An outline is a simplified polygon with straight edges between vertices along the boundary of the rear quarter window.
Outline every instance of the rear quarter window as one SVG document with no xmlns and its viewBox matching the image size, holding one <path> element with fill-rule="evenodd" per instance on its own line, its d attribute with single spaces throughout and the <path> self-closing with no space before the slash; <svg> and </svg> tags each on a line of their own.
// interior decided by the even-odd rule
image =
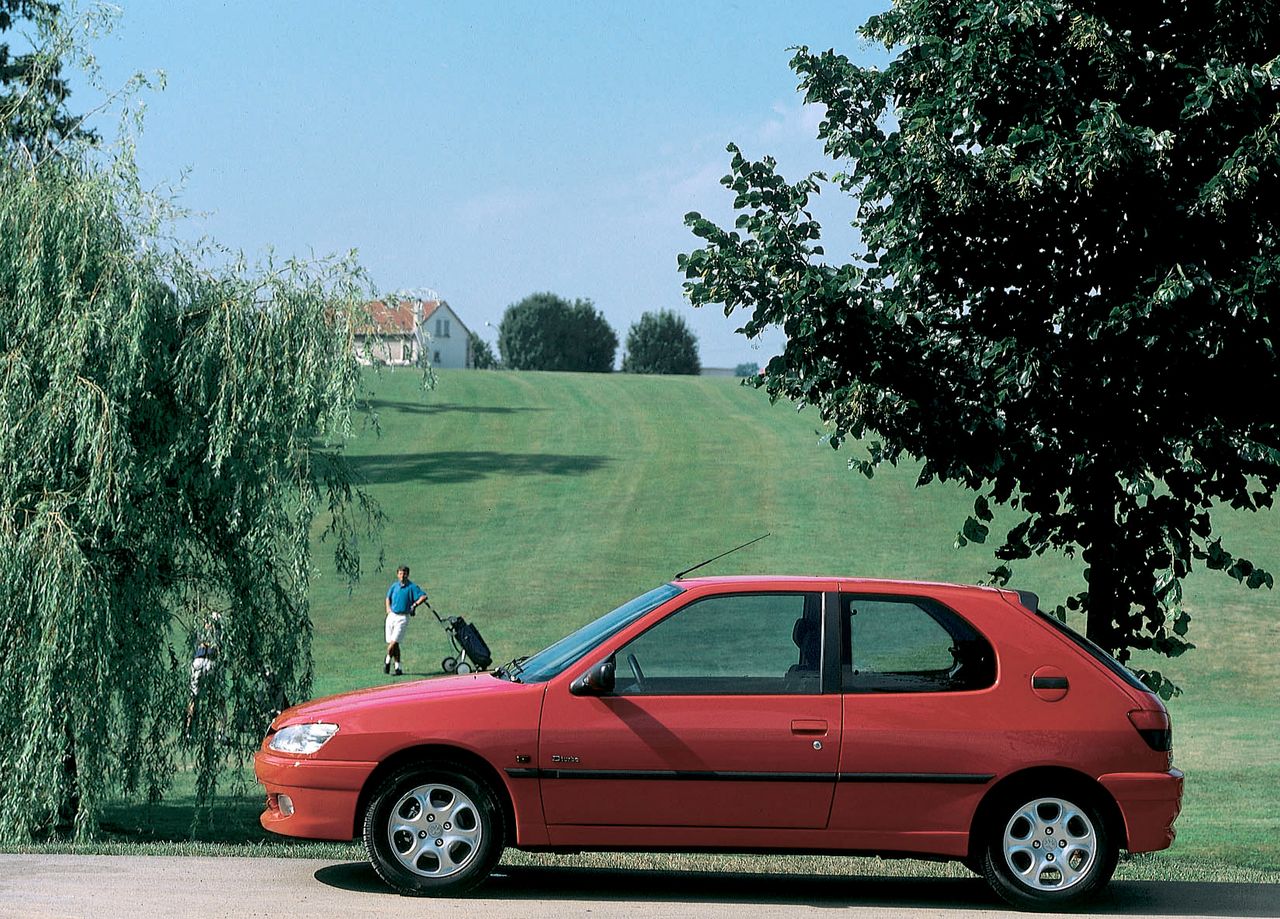
<svg viewBox="0 0 1280 919">
<path fill-rule="evenodd" d="M 995 656 L 991 644 L 955 612 L 927 598 L 852 595 L 846 594 L 841 597 L 842 691 L 854 693 L 947 692 L 983 689 L 993 685 L 995 677 Z"/>
</svg>

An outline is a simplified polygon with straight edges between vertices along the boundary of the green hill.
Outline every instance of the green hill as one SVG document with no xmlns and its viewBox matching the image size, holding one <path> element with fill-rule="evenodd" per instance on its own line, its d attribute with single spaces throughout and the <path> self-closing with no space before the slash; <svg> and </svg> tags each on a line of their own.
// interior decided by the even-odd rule
<svg viewBox="0 0 1280 919">
<path fill-rule="evenodd" d="M 459 371 L 441 373 L 436 390 L 423 393 L 417 373 L 400 371 L 369 377 L 382 434 L 365 431 L 350 444 L 351 455 L 388 516 L 385 571 L 369 574 L 351 595 L 327 571 L 312 589 L 317 695 L 381 682 L 383 597 L 396 565 L 407 562 L 439 611 L 475 620 L 499 661 L 536 650 L 597 615 L 704 559 L 768 531 L 772 537 L 708 566 L 706 573 L 838 574 L 977 582 L 993 564 L 988 546 L 953 549 L 954 536 L 972 502 L 965 492 L 949 486 L 914 487 L 918 467 L 883 470 L 871 482 L 846 468 L 850 453 L 821 445 L 817 414 L 778 404 L 730 379 Z M 1280 818 L 1261 802 L 1273 799 L 1280 772 L 1273 725 L 1280 722 L 1280 648 L 1274 593 L 1249 591 L 1217 572 L 1193 576 L 1187 590 L 1197 651 L 1159 666 L 1187 691 L 1172 702 L 1177 764 L 1189 772 L 1188 798 L 1177 849 L 1260 867 L 1280 867 Z M 1224 514 L 1219 522 L 1230 544 L 1265 567 L 1280 570 L 1280 531 L 1275 514 Z M 1013 586 L 1034 590 L 1049 604 L 1080 588 L 1078 562 L 1045 557 L 1018 566 Z M 449 642 L 430 616 L 417 616 L 404 645 L 408 673 L 436 674 Z M 326 571 L 325 547 L 317 545 L 317 566 Z"/>
</svg>

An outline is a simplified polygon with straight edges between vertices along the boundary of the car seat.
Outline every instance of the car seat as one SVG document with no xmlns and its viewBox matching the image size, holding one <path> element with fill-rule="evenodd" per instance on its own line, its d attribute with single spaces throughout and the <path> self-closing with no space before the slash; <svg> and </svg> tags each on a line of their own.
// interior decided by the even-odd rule
<svg viewBox="0 0 1280 919">
<path fill-rule="evenodd" d="M 792 639 L 799 652 L 799 659 L 797 663 L 790 666 L 785 676 L 786 687 L 790 691 L 801 691 L 806 688 L 816 688 L 819 674 L 821 628 L 816 620 L 801 617 L 793 625 Z"/>
</svg>

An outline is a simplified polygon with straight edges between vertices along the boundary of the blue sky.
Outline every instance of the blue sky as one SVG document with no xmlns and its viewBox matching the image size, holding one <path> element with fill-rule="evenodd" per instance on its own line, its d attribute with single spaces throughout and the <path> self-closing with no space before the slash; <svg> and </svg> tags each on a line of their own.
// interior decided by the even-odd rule
<svg viewBox="0 0 1280 919">
<path fill-rule="evenodd" d="M 124 0 L 113 32 L 92 44 L 107 86 L 120 85 L 135 71 L 165 71 L 167 87 L 146 94 L 147 116 L 138 156 L 146 182 L 160 184 L 187 176 L 181 203 L 204 216 L 189 230 L 256 257 L 270 247 L 283 256 L 356 250 L 379 290 L 431 287 L 448 299 L 469 326 L 492 342 L 505 307 L 542 289 L 595 301 L 624 341 L 628 327 L 646 310 L 680 310 L 699 338 L 703 364 L 711 367 L 765 360 L 781 346 L 777 332 L 755 346 L 734 332 L 742 320 L 684 302 L 675 257 L 697 243 L 681 220 L 690 209 L 729 223 L 732 197 L 718 183 L 729 167 L 724 144 L 737 141 L 749 156 L 775 155 L 789 179 L 830 166 L 814 137 L 820 112 L 801 105 L 788 47 L 836 48 L 863 62 L 884 61 L 883 50 L 865 45 L 854 29 L 883 3 L 848 2 L 524 3 L 147 2 Z M 830 192 L 817 202 L 829 258 L 852 249 L 852 201 Z M 93 97 L 87 88 L 72 97 L 72 109 Z"/>
</svg>

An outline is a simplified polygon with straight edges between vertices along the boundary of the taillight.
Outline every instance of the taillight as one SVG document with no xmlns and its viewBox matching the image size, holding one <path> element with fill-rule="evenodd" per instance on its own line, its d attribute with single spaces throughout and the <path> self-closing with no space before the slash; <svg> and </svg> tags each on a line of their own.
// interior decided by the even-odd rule
<svg viewBox="0 0 1280 919">
<path fill-rule="evenodd" d="M 1150 748 L 1159 752 L 1170 752 L 1172 748 L 1172 731 L 1170 722 L 1167 712 L 1148 709 L 1129 711 L 1128 718 Z"/>
</svg>

